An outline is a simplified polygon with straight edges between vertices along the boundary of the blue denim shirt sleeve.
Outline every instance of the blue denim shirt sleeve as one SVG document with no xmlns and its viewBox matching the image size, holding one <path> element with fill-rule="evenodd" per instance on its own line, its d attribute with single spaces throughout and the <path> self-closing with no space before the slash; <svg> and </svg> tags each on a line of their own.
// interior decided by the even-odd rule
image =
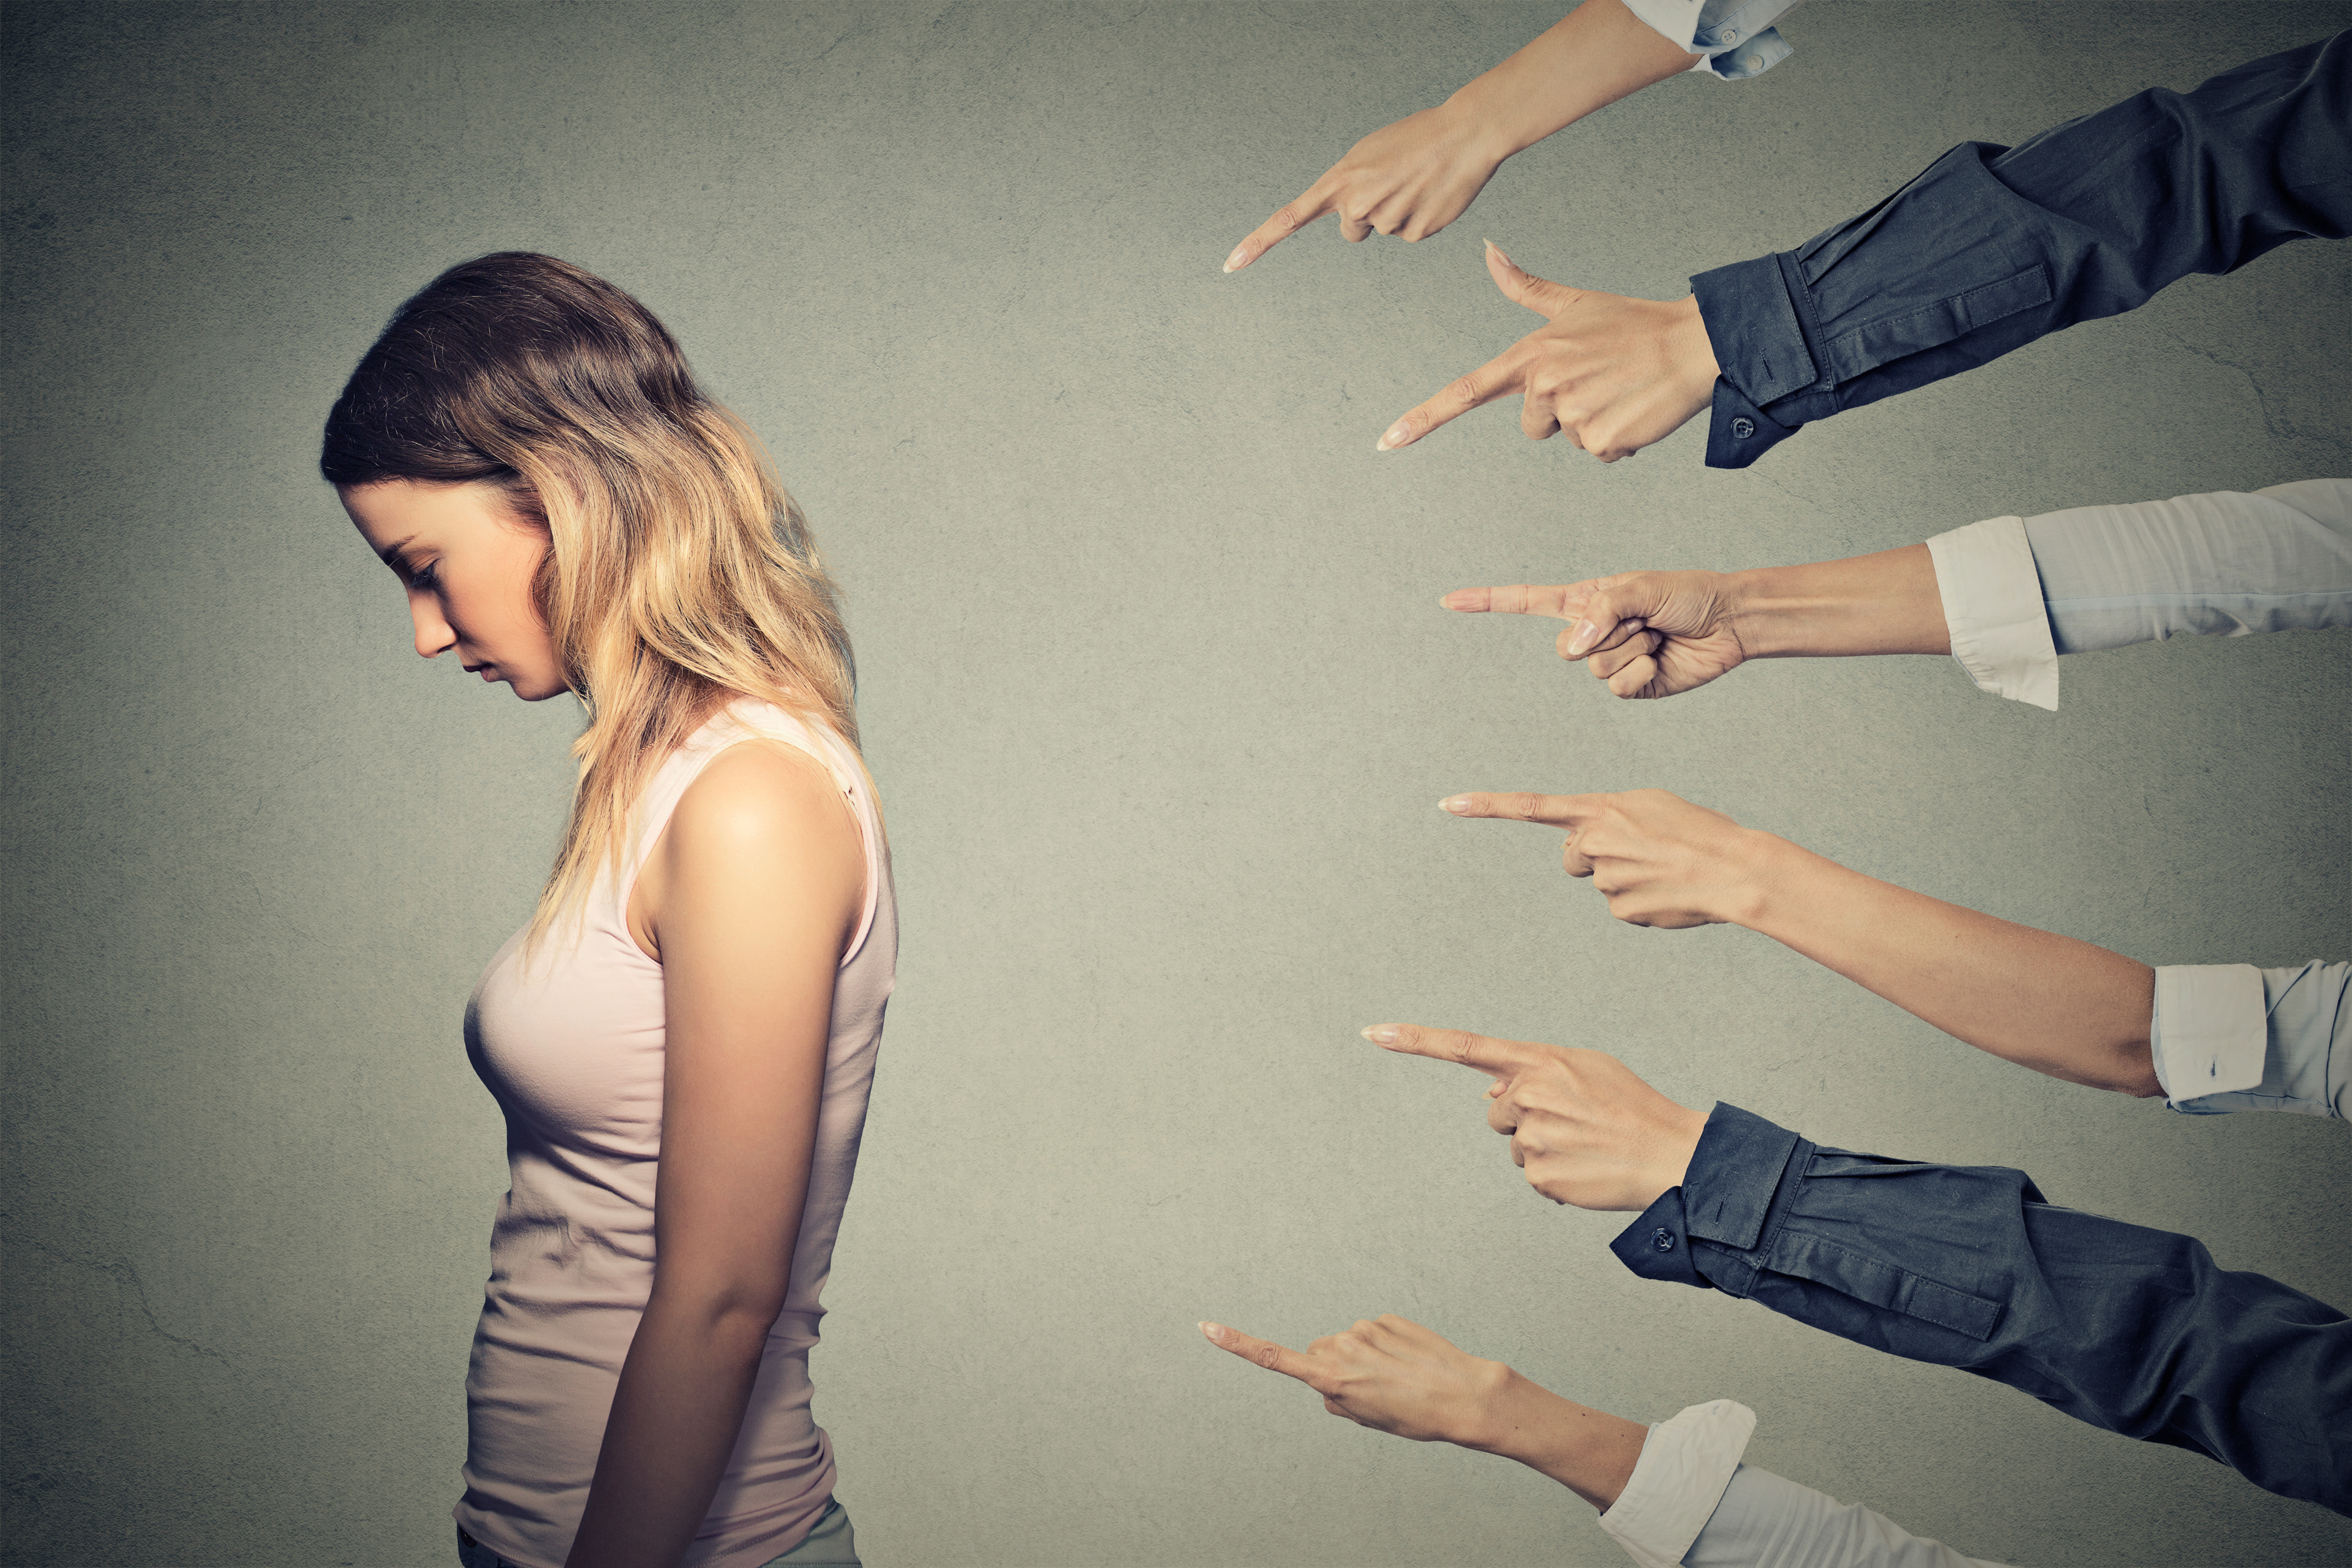
<svg viewBox="0 0 2352 1568">
<path fill-rule="evenodd" d="M 1721 371 L 1712 413 L 1706 464 L 1744 467 L 1806 423 L 1957 374 L 2072 324 L 2128 311 L 2188 273 L 2227 274 L 2290 239 L 2352 233 L 2352 32 L 2235 68 L 2184 95 L 2158 88 L 2052 129 L 2012 149 L 1974 141 L 1954 148 L 1885 201 L 1795 249 L 1700 273 L 1690 280 Z"/>
<path fill-rule="evenodd" d="M 1612 1250 L 1639 1276 L 1714 1288 L 1873 1348 L 1999 1380 L 2095 1427 L 2206 1454 L 2269 1490 L 2352 1515 L 2352 1318 L 2280 1282 L 2250 1273 L 2223 1271 L 2196 1239 L 2051 1205 L 2021 1170 L 1912 1162 L 1821 1147 L 1737 1107 L 1716 1106 L 1680 1186 L 1664 1195 L 1612 1242 Z"/>
</svg>

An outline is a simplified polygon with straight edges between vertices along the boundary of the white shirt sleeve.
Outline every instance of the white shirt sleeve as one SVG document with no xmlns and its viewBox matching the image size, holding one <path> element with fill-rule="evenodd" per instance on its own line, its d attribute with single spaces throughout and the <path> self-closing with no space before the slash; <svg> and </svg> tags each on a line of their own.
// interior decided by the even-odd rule
<svg viewBox="0 0 2352 1568">
<path fill-rule="evenodd" d="M 1980 690 L 2055 711 L 2060 697 L 2057 657 L 2032 552 L 2021 517 L 2005 517 L 1982 521 L 1928 538 L 1927 543 L 1947 621 L 1952 653 Z"/>
<path fill-rule="evenodd" d="M 1794 52 L 1773 26 L 1779 16 L 1793 7 L 1798 0 L 1624 0 L 1627 9 L 1642 22 L 1696 57 L 1691 68 L 1727 80 L 1739 80 L 1760 74 Z"/>
<path fill-rule="evenodd" d="M 2265 995 L 2263 973 L 2251 965 L 2167 966 L 2156 968 L 2154 1015 L 2151 1021 L 2151 1053 L 2156 1072 L 2170 1103 L 2209 1095 L 2253 1089 L 2263 1082 L 2267 1037 Z"/>
<path fill-rule="evenodd" d="M 1757 1421 L 1752 1410 L 1732 1400 L 1717 1400 L 1686 1408 L 1666 1422 L 1654 1425 L 1624 1490 L 1599 1521 L 1642 1568 L 2003 1568 L 1963 1556 L 1939 1542 L 1914 1536 L 1860 1504 L 1843 1507 L 1822 1493 L 1739 1461 Z"/>
<path fill-rule="evenodd" d="M 2249 492 L 2220 492 L 2134 504 L 2080 507 L 2029 517 L 1991 518 L 1928 539 L 1956 656 L 1982 690 L 2055 709 L 2059 656 L 2182 635 L 2227 635 L 2352 626 L 2352 481 L 2319 478 Z"/>
<path fill-rule="evenodd" d="M 2169 1108 L 2192 1115 L 2247 1111 L 2282 1112 L 2343 1120 L 2352 1119 L 2352 964 L 2312 962 L 2296 967 L 2256 970 L 2249 966 L 2158 968 L 2157 1011 L 2151 1026 L 2159 1078 L 2166 1082 Z M 2184 1034 L 2207 1044 L 2175 1065 L 2166 1043 Z M 2213 1069 L 2203 1082 L 2240 1081 L 2235 1088 L 2202 1089 L 2198 1077 L 2210 1051 Z"/>
<path fill-rule="evenodd" d="M 1714 1515 L 1681 1563 L 1681 1568 L 2000 1568 L 1996 1564 L 1968 1557 L 1935 1540 L 1913 1536 L 1891 1521 L 1859 1504 L 1842 1506 L 1828 1496 L 1765 1470 L 1741 1464 L 1731 1479 Z"/>
<path fill-rule="evenodd" d="M 1600 1516 L 1601 1527 L 1617 1540 L 1642 1568 L 1675 1568 L 1706 1524 L 1738 1465 L 1757 1417 L 1749 1408 L 1728 1399 L 1687 1407 L 1668 1421 L 1652 1425 L 1635 1468 L 1616 1501 Z"/>
</svg>

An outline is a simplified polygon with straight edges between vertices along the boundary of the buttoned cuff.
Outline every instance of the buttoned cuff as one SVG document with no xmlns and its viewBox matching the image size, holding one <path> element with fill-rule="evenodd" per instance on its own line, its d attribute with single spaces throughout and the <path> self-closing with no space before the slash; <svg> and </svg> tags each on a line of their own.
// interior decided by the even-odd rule
<svg viewBox="0 0 2352 1568">
<path fill-rule="evenodd" d="M 2055 711 L 2060 701 L 2057 655 L 2032 549 L 2021 518 L 2008 517 L 1982 520 L 1927 539 L 1953 654 L 1981 691 Z"/>
<path fill-rule="evenodd" d="M 1795 51 L 1775 28 L 1768 28 L 1734 45 L 1727 45 L 1704 57 L 1691 68 L 1705 71 L 1719 80 L 1729 82 L 1748 79 L 1766 72 Z"/>
<path fill-rule="evenodd" d="M 1706 1526 L 1738 1467 L 1756 1422 L 1754 1412 L 1735 1401 L 1720 1399 L 1685 1408 L 1673 1418 L 1652 1426 L 1635 1468 L 1615 1502 L 1601 1515 L 1600 1523 L 1643 1568 L 1676 1568 Z"/>
<path fill-rule="evenodd" d="M 1611 1242 L 1611 1249 L 1630 1270 L 1643 1278 L 1684 1283 L 1701 1288 L 1723 1288 L 1702 1271 L 1693 1241 L 1709 1242 L 1735 1253 L 1753 1253 L 1760 1245 L 1785 1172 L 1801 1140 L 1795 1134 L 1727 1103 L 1717 1103 L 1679 1186 L 1667 1190 Z M 1737 1283 L 1740 1270 L 1726 1276 Z"/>
<path fill-rule="evenodd" d="M 1769 255 L 1691 275 L 1690 285 L 1722 377 L 1753 405 L 1769 404 L 1818 383 L 1820 377 L 1779 255 Z"/>
<path fill-rule="evenodd" d="M 1715 384 L 1705 463 L 1714 468 L 1745 468 L 1801 427 L 1780 424 L 1758 408 L 1727 380 L 1720 377 Z"/>
<path fill-rule="evenodd" d="M 2155 1003 L 2151 1024 L 2151 1055 L 2158 1078 L 2173 1109 L 2190 1109 L 2184 1102 L 2256 1088 L 2263 1080 L 2268 1031 L 2265 988 L 2262 972 L 2252 965 L 2166 966 L 2156 968 Z"/>
</svg>

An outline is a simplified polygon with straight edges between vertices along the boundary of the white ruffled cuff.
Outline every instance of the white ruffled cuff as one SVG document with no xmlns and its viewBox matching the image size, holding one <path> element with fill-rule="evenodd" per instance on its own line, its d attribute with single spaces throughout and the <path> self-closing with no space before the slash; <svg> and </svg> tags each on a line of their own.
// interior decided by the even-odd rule
<svg viewBox="0 0 2352 1568">
<path fill-rule="evenodd" d="M 1652 1425 L 1635 1468 L 1620 1496 L 1599 1521 L 1642 1568 L 1675 1568 L 1708 1521 L 1738 1467 L 1757 1420 L 1753 1411 L 1737 1402 L 1720 1399 L 1686 1408 L 1666 1422 Z"/>
</svg>

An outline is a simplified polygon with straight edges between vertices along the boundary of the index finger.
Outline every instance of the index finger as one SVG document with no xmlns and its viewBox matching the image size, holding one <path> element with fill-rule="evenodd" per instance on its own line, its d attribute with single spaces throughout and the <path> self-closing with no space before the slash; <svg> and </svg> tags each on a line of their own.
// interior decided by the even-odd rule
<svg viewBox="0 0 2352 1568">
<path fill-rule="evenodd" d="M 1515 585 L 1467 588 L 1454 591 L 1441 597 L 1442 607 L 1466 613 L 1490 612 L 1531 615 L 1573 620 L 1579 616 L 1591 586 L 1590 582 L 1557 586 Z"/>
<path fill-rule="evenodd" d="M 1314 1380 L 1307 1374 L 1307 1357 L 1277 1343 L 1255 1338 L 1223 1324 L 1202 1321 L 1197 1326 L 1212 1343 L 1267 1370 L 1277 1372 L 1315 1386 Z"/>
<path fill-rule="evenodd" d="M 1455 1030 L 1432 1030 L 1412 1025 L 1390 1024 L 1370 1026 L 1362 1031 L 1366 1038 L 1390 1051 L 1454 1062 L 1494 1074 L 1507 1076 L 1540 1061 L 1547 1048 L 1528 1042 L 1500 1040 Z"/>
<path fill-rule="evenodd" d="M 1330 200 L 1320 179 L 1297 198 L 1276 212 L 1242 241 L 1228 256 L 1222 271 L 1228 273 L 1244 268 L 1275 245 L 1328 212 Z"/>
<path fill-rule="evenodd" d="M 1443 810 L 1461 817 L 1510 820 L 1573 830 L 1598 812 L 1602 797 L 1591 795 L 1556 796 L 1529 792 L 1469 793 L 1448 797 L 1439 802 Z"/>
<path fill-rule="evenodd" d="M 1485 403 L 1523 390 L 1523 373 L 1517 361 L 1522 352 L 1519 344 L 1454 382 L 1397 420 L 1376 444 L 1376 451 L 1391 451 L 1413 443 L 1439 426 Z"/>
</svg>

